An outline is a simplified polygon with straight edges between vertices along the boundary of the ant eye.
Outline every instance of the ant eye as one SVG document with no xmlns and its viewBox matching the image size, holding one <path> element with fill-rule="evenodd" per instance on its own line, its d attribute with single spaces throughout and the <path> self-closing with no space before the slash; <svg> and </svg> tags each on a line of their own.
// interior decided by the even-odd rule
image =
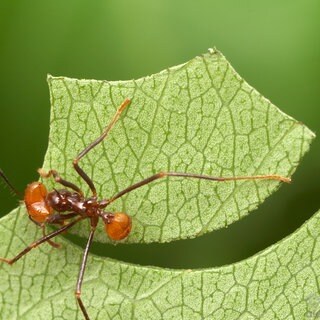
<svg viewBox="0 0 320 320">
<path fill-rule="evenodd" d="M 129 234 L 131 230 L 132 223 L 131 221 L 131 217 L 126 214 L 127 213 L 118 212 L 113 214 L 115 215 L 110 217 L 110 221 L 107 223 L 105 223 L 105 230 L 111 240 L 121 240 L 127 237 Z"/>
</svg>

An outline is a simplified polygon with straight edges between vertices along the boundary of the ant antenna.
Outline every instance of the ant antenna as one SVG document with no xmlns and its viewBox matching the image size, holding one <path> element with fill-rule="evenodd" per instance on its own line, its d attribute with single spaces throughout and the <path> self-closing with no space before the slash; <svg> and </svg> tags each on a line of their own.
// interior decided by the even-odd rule
<svg viewBox="0 0 320 320">
<path fill-rule="evenodd" d="M 60 200 L 62 200 L 62 197 L 59 191 L 55 188 L 52 189 L 57 193 L 57 194 Z"/>
<path fill-rule="evenodd" d="M 0 176 L 14 194 L 18 196 L 20 199 L 21 197 L 21 195 L 17 190 L 11 183 L 5 175 L 3 171 L 0 168 Z"/>
</svg>

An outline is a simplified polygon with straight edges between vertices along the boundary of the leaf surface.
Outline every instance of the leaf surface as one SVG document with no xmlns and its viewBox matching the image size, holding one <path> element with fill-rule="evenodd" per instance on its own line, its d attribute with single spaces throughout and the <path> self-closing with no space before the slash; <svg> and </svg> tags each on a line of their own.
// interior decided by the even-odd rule
<svg viewBox="0 0 320 320">
<path fill-rule="evenodd" d="M 184 64 L 138 80 L 113 82 L 92 80 L 80 80 L 61 77 L 48 77 L 52 105 L 49 144 L 44 163 L 44 169 L 56 169 L 66 179 L 77 183 L 89 196 L 88 187 L 72 168 L 72 161 L 78 153 L 99 136 L 112 118 L 117 108 L 125 98 L 131 98 L 132 102 L 104 142 L 82 159 L 80 164 L 95 183 L 100 197 L 107 198 L 129 186 L 161 171 L 172 171 L 221 176 L 277 174 L 290 177 L 308 147 L 314 135 L 304 125 L 284 114 L 242 79 L 218 51 L 213 50 Z M 170 177 L 155 181 L 118 199 L 108 210 L 113 211 L 124 211 L 133 217 L 133 230 L 126 241 L 131 243 L 146 242 L 162 242 L 195 237 L 210 231 L 225 227 L 245 216 L 258 205 L 279 186 L 278 182 L 270 181 L 212 182 L 212 181 Z M 87 237 L 89 228 L 85 222 L 81 227 L 74 229 L 75 233 Z M 94 240 L 101 242 L 109 242 L 101 226 Z M 51 179 L 46 181 L 50 188 L 57 187 Z"/>
<path fill-rule="evenodd" d="M 250 258 L 235 264 L 217 268 L 197 270 L 174 270 L 134 265 L 90 255 L 83 288 L 83 300 L 92 319 L 146 319 L 150 320 L 183 319 L 215 319 L 219 320 L 260 319 L 315 319 L 320 305 L 320 235 L 320 211 L 296 232 L 283 240 Z M 81 315 L 77 309 L 73 293 L 80 262 L 82 250 L 66 240 L 60 239 L 63 245 L 63 249 L 57 250 L 45 245 L 37 249 L 13 266 L 1 265 L 0 272 L 0 313 L 3 319 L 59 319 L 72 320 L 81 319 Z M 33 240 L 36 235 L 31 232 L 36 229 L 25 217 L 24 209 L 17 209 L 0 221 L 0 256 L 12 256 Z"/>
<path fill-rule="evenodd" d="M 128 96 L 132 102 L 106 140 L 81 161 L 81 165 L 95 183 L 101 197 L 107 198 L 130 185 L 161 171 L 176 171 L 221 176 L 271 174 L 291 176 L 314 136 L 308 128 L 280 111 L 245 82 L 218 51 L 211 52 L 182 65 L 139 80 L 116 82 L 71 79 L 62 77 L 48 77 L 52 105 L 49 144 L 43 167 L 47 169 L 55 168 L 66 179 L 78 183 L 89 196 L 88 188 L 72 169 L 72 160 L 82 149 L 99 136 L 112 117 L 118 105 Z M 89 255 L 83 288 L 83 300 L 92 319 L 298 319 L 317 316 L 320 296 L 319 285 L 320 247 L 319 231 L 320 213 L 317 214 L 292 235 L 249 259 L 225 267 L 197 270 L 174 270 L 140 266 Z M 222 183 L 178 178 L 169 178 L 157 181 L 135 191 L 116 201 L 110 208 L 116 211 L 124 211 L 133 216 L 133 232 L 125 242 L 163 242 L 193 237 L 227 226 L 245 216 L 277 188 L 279 183 L 272 181 L 247 181 Z M 82 319 L 73 296 L 82 253 L 82 249 L 60 237 L 64 248 L 57 250 L 45 244 L 36 249 L 11 267 L 5 264 L 0 264 L 0 314 L 3 319 Z M 0 220 L 0 257 L 12 257 L 35 239 L 41 236 L 40 231 L 28 220 L 25 208 L 19 207 Z M 88 237 L 88 224 L 86 220 L 82 225 L 75 227 L 69 231 Z M 94 240 L 102 242 L 109 241 L 101 228 Z M 47 179 L 48 188 L 57 187 L 52 180 Z"/>
</svg>

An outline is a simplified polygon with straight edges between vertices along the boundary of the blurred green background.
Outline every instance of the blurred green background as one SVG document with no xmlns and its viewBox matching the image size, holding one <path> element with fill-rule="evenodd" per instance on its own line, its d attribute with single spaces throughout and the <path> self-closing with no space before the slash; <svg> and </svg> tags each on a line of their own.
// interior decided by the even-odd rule
<svg viewBox="0 0 320 320">
<path fill-rule="evenodd" d="M 213 0 L 181 1 L 164 0 L 160 1 L 141 0 L 93 1 L 75 0 L 61 1 L 22 1 L 0 0 L 0 146 L 0 166 L 19 189 L 23 190 L 26 184 L 38 178 L 35 170 L 41 166 L 46 149 L 49 125 L 49 99 L 46 77 L 47 73 L 78 78 L 88 78 L 112 80 L 123 80 L 141 77 L 184 62 L 204 52 L 210 47 L 216 46 L 229 60 L 241 76 L 286 113 L 303 122 L 316 133 L 320 126 L 320 0 L 218 1 Z M 231 263 L 248 257 L 287 236 L 320 208 L 320 140 L 316 139 L 294 176 L 294 184 L 284 186 L 248 217 L 226 229 L 215 232 L 196 239 L 163 244 L 119 246 L 94 245 L 92 252 L 131 262 L 177 268 L 195 268 L 216 266 Z M 17 200 L 4 188 L 0 188 L 1 215 L 4 215 L 17 205 Z"/>
</svg>

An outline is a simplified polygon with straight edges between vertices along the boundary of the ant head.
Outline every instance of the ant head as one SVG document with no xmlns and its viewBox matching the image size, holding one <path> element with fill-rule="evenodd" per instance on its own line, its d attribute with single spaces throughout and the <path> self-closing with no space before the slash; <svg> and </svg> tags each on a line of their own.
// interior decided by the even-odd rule
<svg viewBox="0 0 320 320">
<path fill-rule="evenodd" d="M 131 231 L 132 224 L 131 217 L 125 213 L 121 212 L 117 212 L 113 213 L 104 213 L 102 216 L 103 220 L 105 224 L 105 231 L 111 240 L 121 240 L 127 237 Z"/>
<path fill-rule="evenodd" d="M 24 200 L 29 216 L 35 221 L 39 223 L 45 222 L 48 217 L 53 213 L 53 208 L 46 202 L 47 191 L 46 187 L 40 182 L 33 182 L 27 186 L 24 196 Z"/>
</svg>

